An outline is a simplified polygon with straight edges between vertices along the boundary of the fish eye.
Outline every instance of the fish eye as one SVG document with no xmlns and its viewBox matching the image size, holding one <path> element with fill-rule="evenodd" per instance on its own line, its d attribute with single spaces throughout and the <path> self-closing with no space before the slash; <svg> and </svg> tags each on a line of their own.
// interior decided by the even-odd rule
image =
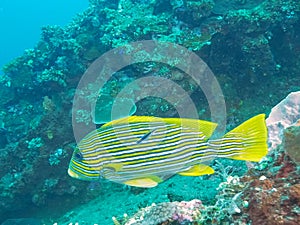
<svg viewBox="0 0 300 225">
<path fill-rule="evenodd" d="M 78 160 L 82 160 L 83 158 L 82 154 L 79 152 L 78 151 L 75 155 L 75 158 Z"/>
</svg>

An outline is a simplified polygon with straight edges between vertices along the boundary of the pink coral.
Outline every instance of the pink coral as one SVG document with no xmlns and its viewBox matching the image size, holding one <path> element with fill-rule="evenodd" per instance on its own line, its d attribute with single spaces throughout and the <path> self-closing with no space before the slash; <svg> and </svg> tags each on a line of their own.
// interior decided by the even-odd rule
<svg viewBox="0 0 300 225">
<path fill-rule="evenodd" d="M 199 209 L 204 206 L 202 206 L 202 202 L 199 200 L 195 199 L 188 202 L 184 201 L 180 202 L 177 203 L 177 209 L 173 215 L 172 216 L 172 220 L 177 221 L 180 223 L 182 223 L 186 221 L 192 222 L 202 214 L 200 213 Z"/>
<path fill-rule="evenodd" d="M 283 100 L 272 109 L 270 114 L 266 121 L 268 128 L 269 136 L 270 150 L 271 150 L 277 147 L 282 141 L 283 130 L 288 127 L 295 123 L 300 117 L 299 113 L 300 111 L 300 91 L 296 92 L 291 93 Z"/>
<path fill-rule="evenodd" d="M 125 225 L 154 225 L 161 224 L 165 225 L 172 224 L 176 221 L 179 224 L 184 224 L 187 222 L 194 222 L 200 219 L 201 214 L 200 210 L 204 208 L 200 200 L 195 199 L 188 202 L 187 201 L 177 202 L 165 202 L 156 204 L 152 204 L 152 205 L 142 209 L 138 212 L 131 218 L 126 221 Z"/>
</svg>

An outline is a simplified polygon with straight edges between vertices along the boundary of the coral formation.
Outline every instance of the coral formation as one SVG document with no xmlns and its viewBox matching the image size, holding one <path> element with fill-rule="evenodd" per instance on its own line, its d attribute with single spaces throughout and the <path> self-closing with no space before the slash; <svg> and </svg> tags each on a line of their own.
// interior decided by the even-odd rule
<svg viewBox="0 0 300 225">
<path fill-rule="evenodd" d="M 283 143 L 284 141 L 284 148 L 285 150 L 289 156 L 295 163 L 299 164 L 300 162 L 300 120 L 298 120 L 298 121 L 287 128 L 285 129 L 283 134 L 284 136 Z"/>
<path fill-rule="evenodd" d="M 125 221 L 124 225 L 149 225 L 166 224 L 164 225 L 170 224 L 174 224 L 174 220 L 175 221 L 180 224 L 192 223 L 199 219 L 201 215 L 200 211 L 202 204 L 200 200 L 194 200 L 187 202 L 184 201 L 180 202 L 170 202 L 155 204 L 153 204 L 150 206 L 142 209 L 131 218 Z"/>
<path fill-rule="evenodd" d="M 300 92 L 292 92 L 284 99 L 273 108 L 272 109 L 269 116 L 266 121 L 268 128 L 270 148 L 273 149 L 277 147 L 281 142 L 283 139 L 283 133 L 284 129 L 290 126 L 295 123 L 299 119 L 300 119 L 299 113 L 300 109 Z"/>
<path fill-rule="evenodd" d="M 73 208 L 96 198 L 87 189 L 88 184 L 73 180 L 67 176 L 67 166 L 75 145 L 71 124 L 72 101 L 77 84 L 85 70 L 97 57 L 114 47 L 123 45 L 133 41 L 149 39 L 177 43 L 195 52 L 210 66 L 222 87 L 226 99 L 228 118 L 228 129 L 257 113 L 268 113 L 273 105 L 292 91 L 299 91 L 300 47 L 300 11 L 299 2 L 294 0 L 247 1 L 195 0 L 170 1 L 154 0 L 149 1 L 137 0 L 122 0 L 118 1 L 90 0 L 90 6 L 86 11 L 76 16 L 70 24 L 64 27 L 56 26 L 46 26 L 42 28 L 41 39 L 33 49 L 26 50 L 24 54 L 8 63 L 3 69 L 4 74 L 0 75 L 0 165 L 0 221 L 19 215 L 24 217 L 43 216 L 42 210 L 49 210 L 47 221 L 54 217 L 60 217 L 64 211 L 71 210 L 61 221 L 70 222 L 73 218 L 85 220 L 95 206 L 100 210 L 104 210 L 96 200 L 88 213 L 71 212 Z M 162 206 L 164 202 L 178 202 L 201 199 L 202 203 L 200 208 L 201 218 L 198 222 L 206 224 L 221 223 L 234 223 L 234 219 L 244 224 L 252 222 L 270 224 L 276 218 L 278 223 L 299 224 L 299 163 L 299 141 L 299 128 L 297 124 L 289 128 L 299 117 L 299 98 L 294 93 L 284 101 L 287 106 L 276 108 L 271 112 L 268 122 L 270 133 L 270 152 L 268 157 L 258 165 L 247 164 L 249 171 L 247 176 L 239 178 L 231 176 L 231 181 L 227 180 L 234 166 L 240 168 L 240 164 L 224 168 L 224 174 L 192 179 L 175 177 L 165 182 L 163 186 L 155 191 L 134 189 L 103 183 L 99 203 L 115 206 L 108 211 L 119 218 L 124 212 L 115 199 L 126 202 L 130 198 L 127 213 L 133 215 L 136 208 L 145 208 L 155 201 L 157 205 Z M 204 95 L 193 79 L 173 66 L 160 64 L 156 62 L 146 62 L 129 66 L 114 74 L 99 94 L 99 90 L 91 91 L 98 97 L 105 94 L 114 97 L 130 82 L 142 77 L 151 76 L 167 78 L 177 83 L 195 100 L 199 116 L 206 120 L 210 120 L 210 111 Z M 166 101 L 154 97 L 136 101 L 136 115 L 177 116 L 177 111 Z M 91 112 L 78 110 L 76 121 L 83 126 L 92 122 Z M 100 215 L 99 224 L 110 224 L 112 216 Z M 164 93 L 170 96 L 177 94 L 169 90 Z M 274 113 L 281 117 L 272 120 Z M 153 85 L 152 90 L 157 90 L 158 86 Z M 183 99 L 177 99 L 178 104 L 182 103 Z M 40 209 L 40 214 L 35 211 L 36 207 Z M 87 101 L 96 96 L 88 96 Z M 108 195 L 113 191 L 116 196 Z M 221 181 L 226 183 L 219 187 Z M 183 215 L 178 214 L 178 219 Z"/>
<path fill-rule="evenodd" d="M 249 201 L 249 208 L 245 210 L 251 220 L 253 224 L 263 224 L 270 225 L 289 224 L 294 225 L 299 224 L 300 220 L 299 207 L 299 174 L 295 171 L 291 171 L 287 177 L 282 178 L 278 178 L 272 177 L 259 180 L 259 179 L 251 180 L 248 187 L 244 192 L 244 200 Z"/>
<path fill-rule="evenodd" d="M 299 121 L 283 129 L 281 136 L 277 136 L 278 132 L 269 133 L 277 137 L 270 136 L 271 147 L 270 154 L 272 161 L 265 165 L 263 160 L 259 166 L 248 165 L 249 170 L 242 178 L 225 175 L 227 179 L 219 185 L 215 204 L 209 205 L 202 204 L 200 200 L 194 200 L 190 202 L 199 201 L 201 207 L 195 208 L 191 208 L 192 211 L 184 212 L 184 216 L 195 215 L 199 215 L 193 220 L 189 220 L 189 223 L 183 223 L 180 221 L 174 224 L 221 224 L 227 223 L 232 224 L 288 224 L 295 225 L 300 223 L 300 168 L 297 164 L 299 159 Z M 175 206 L 182 205 L 180 202 L 168 202 L 150 206 L 142 210 L 130 218 L 126 217 L 124 224 L 173 224 L 175 218 L 170 216 L 176 214 Z M 291 99 L 298 100 L 298 98 L 293 98 L 298 93 L 292 93 L 283 101 L 273 108 L 272 112 L 268 118 L 270 129 L 275 130 L 282 129 L 281 121 L 285 124 L 289 123 L 300 116 L 299 111 L 295 110 L 294 105 L 297 109 L 297 104 L 291 104 Z M 164 216 L 160 214 L 165 212 L 169 216 Z M 276 148 L 271 142 L 275 140 Z M 285 109 L 284 114 L 282 110 L 277 109 Z M 269 122 L 274 120 L 276 123 Z M 187 205 L 184 201 L 183 205 Z M 182 217 L 174 217 L 177 219 Z"/>
</svg>

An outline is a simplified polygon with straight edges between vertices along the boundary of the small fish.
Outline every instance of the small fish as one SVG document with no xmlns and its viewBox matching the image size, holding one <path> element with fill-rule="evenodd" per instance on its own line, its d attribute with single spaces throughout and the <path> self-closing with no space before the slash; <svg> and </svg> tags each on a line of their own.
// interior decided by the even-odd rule
<svg viewBox="0 0 300 225">
<path fill-rule="evenodd" d="M 83 138 L 75 149 L 69 165 L 68 174 L 72 177 L 83 180 L 93 181 L 102 178 L 115 182 L 132 186 L 148 188 L 157 186 L 157 185 L 175 174 L 186 176 L 199 176 L 214 173 L 214 169 L 204 163 L 216 158 L 226 158 L 258 162 L 267 154 L 267 131 L 264 114 L 260 114 L 248 120 L 218 139 L 209 140 L 218 124 L 201 120 L 177 118 L 163 118 L 143 116 L 132 116 L 112 121 L 93 131 Z"/>
</svg>

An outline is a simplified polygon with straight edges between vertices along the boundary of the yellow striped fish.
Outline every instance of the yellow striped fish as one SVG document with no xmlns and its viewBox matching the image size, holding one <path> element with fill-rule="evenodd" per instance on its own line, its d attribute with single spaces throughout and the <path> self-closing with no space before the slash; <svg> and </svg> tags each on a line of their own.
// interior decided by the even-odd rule
<svg viewBox="0 0 300 225">
<path fill-rule="evenodd" d="M 131 116 L 126 118 L 115 120 L 105 124 L 100 128 L 91 132 L 81 140 L 74 152 L 69 166 L 68 173 L 71 177 L 79 179 L 92 181 L 100 178 L 104 178 L 114 182 L 140 187 L 153 187 L 175 174 L 179 174 L 185 176 L 198 176 L 215 173 L 213 169 L 203 163 L 219 157 L 258 162 L 267 154 L 267 129 L 265 123 L 265 114 L 260 114 L 250 119 L 226 134 L 220 139 L 209 140 L 217 124 L 211 122 L 191 119 L 173 118 L 162 118 L 143 116 Z"/>
</svg>

